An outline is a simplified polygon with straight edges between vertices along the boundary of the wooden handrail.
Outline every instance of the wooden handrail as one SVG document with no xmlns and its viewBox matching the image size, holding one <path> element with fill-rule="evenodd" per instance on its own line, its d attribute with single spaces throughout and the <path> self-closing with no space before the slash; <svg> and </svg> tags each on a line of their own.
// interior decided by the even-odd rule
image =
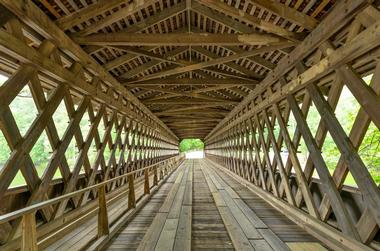
<svg viewBox="0 0 380 251">
<path fill-rule="evenodd" d="M 70 198 L 74 197 L 83 193 L 100 187 L 106 185 L 110 183 L 135 174 L 154 167 L 174 160 L 174 159 L 182 157 L 182 155 L 178 155 L 168 159 L 166 159 L 156 163 L 137 170 L 132 171 L 127 173 L 110 179 L 88 187 L 60 196 L 55 198 L 40 202 L 18 210 L 5 214 L 0 216 L 0 224 L 2 224 L 23 216 L 34 212 L 50 205 L 53 205 L 60 202 Z"/>
<path fill-rule="evenodd" d="M 169 174 L 171 172 L 167 172 L 167 168 L 173 168 L 185 156 L 182 154 L 166 159 L 154 164 L 138 169 L 91 186 L 79 190 L 74 192 L 70 193 L 29 206 L 4 215 L 0 216 L 0 224 L 2 224 L 17 218 L 22 217 L 22 236 L 21 251 L 38 251 L 37 236 L 37 231 L 35 215 L 37 211 L 43 208 L 60 202 L 97 188 L 98 194 L 98 218 L 97 227 L 98 231 L 97 236 L 98 239 L 109 234 L 109 223 L 107 213 L 106 186 L 110 183 L 127 177 L 127 181 L 123 186 L 128 185 L 129 190 L 128 193 L 128 204 L 127 211 L 136 207 L 136 203 L 134 183 L 134 177 L 136 173 L 143 173 L 144 183 L 144 195 L 149 194 L 151 188 L 149 184 L 149 171 L 153 168 L 153 187 L 158 185 L 157 169 L 166 164 L 165 169 L 165 174 Z M 161 169 L 159 173 L 163 173 Z"/>
</svg>

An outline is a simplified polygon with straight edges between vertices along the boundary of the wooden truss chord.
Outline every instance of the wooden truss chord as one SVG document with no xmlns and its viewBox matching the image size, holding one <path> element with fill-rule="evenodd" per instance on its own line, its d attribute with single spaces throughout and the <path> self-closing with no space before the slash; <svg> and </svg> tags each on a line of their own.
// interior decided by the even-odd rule
<svg viewBox="0 0 380 251">
<path fill-rule="evenodd" d="M 225 46 L 250 45 L 275 45 L 288 41 L 278 37 L 262 33 L 236 34 L 221 34 L 199 33 L 180 33 L 158 34 L 135 33 L 135 34 L 120 32 L 118 33 L 96 34 L 83 37 L 77 36 L 73 38 L 76 43 L 83 45 L 112 46 L 184 46 L 217 45 Z"/>
<path fill-rule="evenodd" d="M 263 92 L 267 90 L 268 86 L 272 85 L 277 81 L 287 72 L 297 64 L 304 59 L 306 53 L 311 52 L 317 48 L 322 42 L 327 40 L 334 33 L 349 22 L 352 18 L 367 6 L 365 1 L 356 1 L 352 2 L 341 2 L 335 7 L 333 12 L 324 19 L 311 33 L 311 35 L 307 36 L 287 57 L 282 59 L 277 65 L 272 74 L 267 75 L 265 79 L 260 83 L 260 87 L 250 94 L 237 106 L 230 113 L 225 119 L 221 121 L 219 125 L 213 129 L 207 137 L 208 138 L 228 121 L 248 106 L 250 102 Z M 343 9 L 347 10 L 345 12 L 339 11 Z"/>
<path fill-rule="evenodd" d="M 123 82 L 122 83 L 129 86 L 148 86 L 171 85 L 192 85 L 196 86 L 201 85 L 215 85 L 219 86 L 228 85 L 226 86 L 233 85 L 243 85 L 245 86 L 250 85 L 254 85 L 258 82 L 257 81 L 251 80 L 246 80 L 234 78 L 203 78 L 197 79 L 193 78 L 193 79 L 186 78 L 182 79 L 170 78 L 165 78 L 161 79 L 155 79 L 140 81 L 135 83 L 131 83 L 127 81 Z"/>
<path fill-rule="evenodd" d="M 196 1 L 208 7 L 238 19 L 249 24 L 256 26 L 256 27 L 266 31 L 291 40 L 296 41 L 299 39 L 297 35 L 279 26 L 273 24 L 269 22 L 264 21 L 257 18 L 241 11 L 225 3 L 214 0 L 198 0 Z"/>
<path fill-rule="evenodd" d="M 239 54 L 236 54 L 208 61 L 181 67 L 153 74 L 131 82 L 132 83 L 140 82 L 145 80 L 156 79 L 161 77 L 174 75 L 191 71 L 202 69 L 207 67 L 225 63 L 256 55 L 270 51 L 277 50 L 277 49 L 286 48 L 294 46 L 294 43 L 285 42 L 277 45 L 264 46 L 258 49 L 255 49 L 251 51 L 245 51 Z"/>
</svg>

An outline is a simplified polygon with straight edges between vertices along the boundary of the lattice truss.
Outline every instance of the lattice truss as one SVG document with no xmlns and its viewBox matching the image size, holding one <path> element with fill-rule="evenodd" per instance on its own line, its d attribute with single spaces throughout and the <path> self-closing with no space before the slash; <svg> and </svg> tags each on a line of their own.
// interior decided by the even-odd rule
<svg viewBox="0 0 380 251">
<path fill-rule="evenodd" d="M 380 97 L 379 28 L 380 12 L 376 6 L 370 5 L 356 10 L 354 18 L 347 19 L 346 13 L 354 10 L 353 1 L 347 4 L 341 3 L 341 10 L 347 7 L 345 14 L 329 17 L 321 23 L 323 34 L 317 28 L 286 58 L 281 61 L 273 73 L 262 81 L 261 85 L 212 131 L 206 139 L 206 148 L 207 156 L 225 166 L 230 170 L 253 183 L 258 187 L 295 208 L 301 209 L 308 217 L 328 224 L 347 236 L 360 242 L 369 244 L 376 249 L 380 219 L 380 194 L 378 185 L 371 176 L 358 151 L 369 129 L 378 131 L 380 127 Z M 334 113 L 345 87 L 351 92 L 360 107 L 356 114 L 352 127 L 344 129 Z M 340 156 L 339 161 L 334 165 L 333 173 L 329 172 L 323 152 L 327 137 L 331 137 Z M 301 160 L 299 154 L 301 142 L 307 146 L 307 160 Z M 358 188 L 343 186 L 348 175 L 352 175 Z M 309 124 L 310 116 L 317 116 L 317 125 Z M 361 77 L 373 74 L 370 82 L 366 83 Z M 343 30 L 338 27 L 345 20 L 347 24 Z M 300 51 L 310 51 L 306 55 Z M 310 115 L 313 109 L 315 115 Z"/>
<path fill-rule="evenodd" d="M 10 150 L 9 158 L 0 171 L 0 194 L 1 210 L 6 212 L 72 191 L 176 155 L 179 138 L 192 137 L 206 138 L 207 155 L 256 185 L 304 214 L 323 230 L 326 225 L 338 229 L 334 239 L 350 238 L 374 246 L 378 238 L 380 198 L 379 191 L 358 151 L 369 129 L 379 130 L 380 123 L 378 46 L 380 42 L 378 1 L 329 1 L 203 0 L 185 1 L 153 0 L 135 1 L 115 0 L 104 1 L 80 0 L 0 0 L 0 71 L 10 78 L 0 87 L 0 128 Z M 38 114 L 26 132 L 21 132 L 10 105 L 25 89 L 29 90 Z M 353 125 L 347 132 L 334 114 L 344 88 L 348 88 L 360 106 Z M 69 211 L 84 205 L 97 196 L 95 191 L 38 212 L 39 219 L 47 223 Z M 52 151 L 50 160 L 42 174 L 38 173 L 30 154 L 41 134 L 46 134 Z M 341 155 L 332 174 L 328 170 L 322 147 L 330 136 Z M 1 227 L 1 241 L 16 236 L 21 221 L 15 221 Z M 66 112 L 70 121 L 61 133 L 53 117 L 61 106 Z M 78 154 L 74 166 L 69 165 L 65 152 L 70 144 L 76 145 Z M 19 171 L 27 184 L 26 188 L 8 189 Z M 302 142 L 307 146 L 308 158 L 302 162 L 297 154 Z M 346 188 L 344 183 L 348 175 L 353 176 L 358 188 Z M 313 108 L 318 115 L 316 128 L 308 123 Z M 89 119 L 90 129 L 84 134 L 80 123 Z M 374 74 L 369 86 L 360 77 Z M 94 144 L 97 156 L 92 160 L 88 155 Z M 58 171 L 63 178 L 59 181 L 52 181 Z M 109 191 L 126 183 L 114 184 Z M 282 151 L 288 151 L 288 157 L 284 158 Z"/>
<path fill-rule="evenodd" d="M 2 7 L 1 25 L 5 28 L 0 30 L 1 58 L 2 70 L 10 77 L 0 88 L 0 128 L 10 150 L 9 158 L 0 170 L 0 193 L 1 211 L 7 212 L 83 188 L 108 179 L 155 163 L 178 154 L 178 138 L 144 106 L 107 73 L 99 68 L 98 64 L 74 45 L 68 48 L 64 41 L 70 41 L 62 31 L 60 39 L 47 39 L 26 27 L 21 21 Z M 21 134 L 10 105 L 25 88 L 29 90 L 38 113 L 25 133 Z M 98 196 L 95 191 L 59 203 L 56 207 L 48 207 L 38 213 L 45 222 L 56 219 L 69 210 L 84 206 Z M 42 174 L 37 173 L 37 169 L 30 155 L 32 149 L 43 133 L 47 135 L 51 150 L 51 157 Z M 1 226 L 1 236 L 2 241 L 15 235 L 19 229 L 20 220 Z M 68 116 L 67 127 L 59 132 L 53 118 L 59 107 L 63 107 Z M 65 153 L 70 144 L 76 144 L 77 157 L 73 165 L 68 164 Z M 25 188 L 8 189 L 18 172 L 21 172 L 26 184 Z M 82 120 L 89 120 L 89 128 L 86 135 L 80 126 Z M 112 190 L 124 185 L 125 179 L 110 186 L 107 190 Z M 89 159 L 89 151 L 96 151 L 94 159 Z M 61 179 L 52 181 L 56 172 L 60 173 Z"/>
<path fill-rule="evenodd" d="M 274 69 L 279 60 L 288 54 L 292 47 L 311 31 L 331 8 L 335 1 L 292 1 L 240 0 L 234 1 L 202 0 L 155 0 L 133 1 L 115 0 L 106 2 L 89 0 L 61 0 L 47 1 L 36 0 L 34 1 L 63 30 L 112 75 L 138 98 L 180 138 L 193 137 L 204 138 L 219 121 L 237 104 L 254 89 L 255 85 Z M 199 38 L 201 34 L 207 33 L 208 37 Z M 242 33 L 243 39 L 238 38 Z"/>
</svg>

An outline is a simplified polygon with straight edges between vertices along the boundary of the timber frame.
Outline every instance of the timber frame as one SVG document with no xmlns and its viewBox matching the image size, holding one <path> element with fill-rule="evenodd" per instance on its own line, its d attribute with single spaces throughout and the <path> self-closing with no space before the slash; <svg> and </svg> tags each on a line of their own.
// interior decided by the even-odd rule
<svg viewBox="0 0 380 251">
<path fill-rule="evenodd" d="M 336 249 L 352 249 L 352 240 L 368 244 L 373 249 L 378 250 L 378 235 L 380 220 L 380 198 L 379 187 L 371 176 L 358 151 L 368 129 L 371 123 L 379 130 L 380 85 L 379 42 L 379 21 L 380 13 L 376 6 L 368 5 L 367 1 L 350 1 L 338 3 L 335 9 L 347 11 L 327 16 L 289 55 L 280 61 L 274 71 L 263 79 L 255 90 L 233 109 L 206 137 L 206 155 L 235 174 L 254 184 L 254 190 L 259 189 L 262 196 L 274 203 L 279 210 L 286 210 L 293 220 L 302 222 L 303 226 Z M 334 113 L 345 85 L 352 94 L 360 106 L 353 125 L 347 133 Z M 321 150 L 328 134 L 332 137 L 337 148 L 341 154 L 333 173 L 329 172 Z M 307 121 L 308 113 L 313 105 L 319 114 L 320 121 L 316 131 L 312 132 Z M 308 154 L 306 163 L 303 167 L 297 153 L 301 139 L 306 143 Z M 349 172 L 359 187 L 353 190 L 343 184 Z M 296 126 L 291 132 L 288 123 L 290 115 L 296 120 Z M 361 77 L 373 74 L 368 86 Z M 289 153 L 285 160 L 280 154 L 285 151 Z M 361 198 L 356 197 L 354 193 L 361 194 Z M 268 153 L 275 155 L 272 160 Z M 342 233 L 344 238 L 337 240 Z"/>
<path fill-rule="evenodd" d="M 185 138 L 199 138 L 204 140 L 206 157 L 217 167 L 240 181 L 279 210 L 285 210 L 290 218 L 333 249 L 380 250 L 380 199 L 379 182 L 374 180 L 359 150 L 370 127 L 380 131 L 380 2 L 376 0 L 314 0 L 143 0 L 0 0 L 0 73 L 8 78 L 0 87 L 0 132 L 4 137 L 10 150 L 9 157 L 0 170 L 0 214 L 4 214 L 61 196 L 56 203 L 48 203 L 18 217 L 0 218 L 0 248 L 20 248 L 20 237 L 25 247 L 36 247 L 39 240 L 66 220 L 89 212 L 98 214 L 98 241 L 102 242 L 110 232 L 106 205 L 121 194 L 128 194 L 128 210 L 136 206 L 134 179 L 139 180 L 146 196 L 151 191 L 150 178 L 158 185 L 158 171 L 167 166 L 172 172 L 184 159 L 178 152 L 179 141 Z M 25 134 L 21 133 L 11 108 L 12 103 L 24 88 L 29 89 L 38 113 Z M 335 115 L 344 88 L 348 89 L 360 107 L 348 132 Z M 52 154 L 43 174 L 39 175 L 31 157 L 32 148 L 43 133 L 47 135 Z M 323 147 L 327 137 L 331 137 L 340 154 L 336 167 L 330 172 L 323 154 Z M 69 120 L 62 138 L 52 117 L 61 104 L 66 109 Z M 74 166 L 69 166 L 65 153 L 71 141 L 75 144 L 78 153 Z M 315 132 L 307 122 L 310 109 L 316 109 L 319 119 Z M 307 159 L 303 163 L 297 154 L 303 141 L 307 148 Z M 26 186 L 9 187 L 20 171 Z M 80 125 L 88 116 L 90 125 L 89 132 L 85 136 Z M 345 186 L 347 175 L 352 175 L 357 187 Z M 23 240 L 22 230 L 34 232 L 31 238 Z M 88 155 L 94 145 L 97 154 L 92 161 Z M 292 118 L 297 123 L 293 129 L 289 124 Z M 369 85 L 362 78 L 372 76 Z M 83 192 L 68 196 L 81 188 Z M 62 178 L 53 178 L 58 171 Z"/>
</svg>

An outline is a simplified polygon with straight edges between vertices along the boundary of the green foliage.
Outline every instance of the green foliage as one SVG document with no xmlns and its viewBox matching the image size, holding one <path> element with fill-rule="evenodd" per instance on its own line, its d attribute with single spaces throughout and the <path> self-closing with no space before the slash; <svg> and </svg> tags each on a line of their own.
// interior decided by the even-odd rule
<svg viewBox="0 0 380 251">
<path fill-rule="evenodd" d="M 199 139 L 183 139 L 180 143 L 179 149 L 180 147 L 180 152 L 186 152 L 194 150 L 203 150 L 204 148 L 204 143 Z"/>
</svg>

